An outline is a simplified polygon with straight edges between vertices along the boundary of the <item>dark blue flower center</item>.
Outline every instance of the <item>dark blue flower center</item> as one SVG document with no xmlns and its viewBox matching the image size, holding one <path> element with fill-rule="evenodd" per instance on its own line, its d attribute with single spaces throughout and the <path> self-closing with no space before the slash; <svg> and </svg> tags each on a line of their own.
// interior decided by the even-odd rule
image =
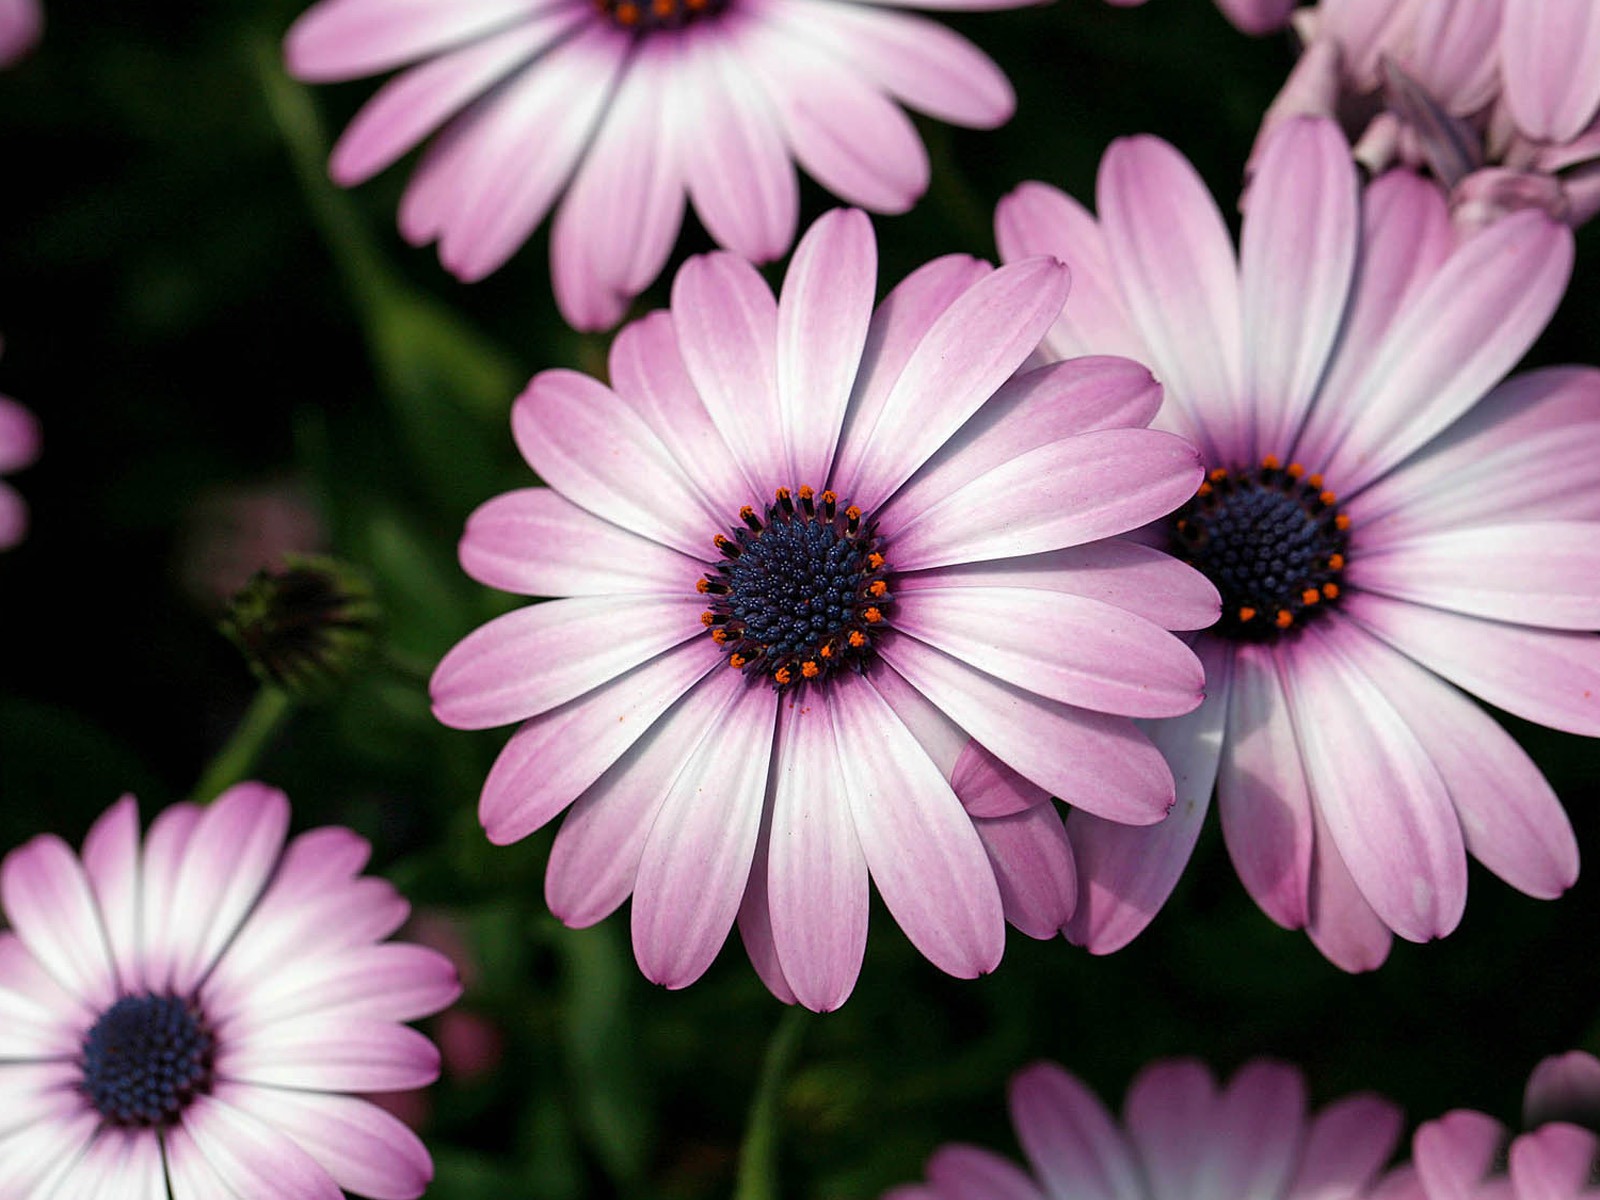
<svg viewBox="0 0 1600 1200">
<path fill-rule="evenodd" d="M 109 1124 L 127 1127 L 160 1127 L 172 1124 L 195 1097 L 210 1090 L 216 1041 L 198 1012 L 184 1000 L 170 995 L 140 995 L 121 997 L 95 1022 L 83 1043 L 83 1087 L 95 1108 Z"/>
<path fill-rule="evenodd" d="M 873 528 L 853 505 L 841 508 L 834 493 L 802 487 L 796 492 L 781 487 L 761 516 L 749 505 L 740 511 L 742 525 L 713 539 L 724 558 L 698 583 L 698 590 L 710 599 L 702 619 L 734 668 L 766 675 L 778 689 L 823 679 L 846 665 L 859 672 L 872 657 L 874 637 L 892 600 L 887 581 L 888 570 Z"/>
<path fill-rule="evenodd" d="M 1307 475 L 1299 463 L 1281 467 L 1278 459 L 1268 456 L 1258 468 L 1212 470 L 1194 498 L 1170 518 L 1171 552 L 1206 574 L 1222 596 L 1222 615 L 1212 632 L 1238 640 L 1271 641 L 1335 606 L 1342 589 L 1337 581 L 1347 561 L 1349 518 L 1339 511 L 1334 493 L 1325 489 L 1320 475 Z"/>
<path fill-rule="evenodd" d="M 720 14 L 727 8 L 729 0 L 591 0 L 599 13 L 615 27 L 628 32 L 647 33 L 663 29 L 676 29 Z"/>
</svg>

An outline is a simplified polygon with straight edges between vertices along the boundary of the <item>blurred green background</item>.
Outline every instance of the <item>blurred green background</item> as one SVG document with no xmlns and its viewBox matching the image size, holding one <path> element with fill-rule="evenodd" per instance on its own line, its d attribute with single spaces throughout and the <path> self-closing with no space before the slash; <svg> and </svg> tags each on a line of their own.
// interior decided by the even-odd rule
<svg viewBox="0 0 1600 1200">
<path fill-rule="evenodd" d="M 459 937 L 473 961 L 465 1002 L 504 1043 L 495 1063 L 445 1080 L 412 1109 L 435 1153 L 442 1200 L 485 1197 L 846 1200 L 916 1177 L 936 1144 L 957 1137 L 1012 1150 L 1002 1093 L 1009 1073 L 1037 1056 L 1055 1057 L 1116 1104 L 1137 1067 L 1159 1055 L 1196 1054 L 1224 1072 L 1261 1053 L 1303 1064 L 1317 1100 L 1371 1087 L 1403 1103 L 1413 1123 L 1462 1105 L 1515 1120 L 1525 1073 L 1540 1056 L 1577 1046 L 1600 1051 L 1600 888 L 1588 877 L 1556 904 L 1525 899 L 1476 867 L 1465 921 L 1445 943 L 1397 947 L 1376 975 L 1352 979 L 1258 913 L 1234 878 L 1213 823 L 1175 897 L 1142 940 L 1108 959 L 1013 934 L 1000 971 L 975 983 L 950 980 L 920 958 L 879 908 L 859 989 L 838 1015 L 789 1015 L 758 983 L 735 939 L 702 982 L 680 994 L 647 985 L 631 962 L 625 913 L 588 932 L 565 931 L 544 911 L 541 882 L 549 830 L 507 850 L 488 846 L 474 820 L 477 788 L 505 732 L 471 735 L 439 728 L 427 713 L 425 675 L 444 648 L 511 601 L 473 585 L 455 567 L 454 543 L 472 506 L 529 478 L 508 437 L 509 402 L 531 373 L 551 365 L 600 370 L 607 340 L 568 331 L 551 301 L 544 231 L 489 282 L 462 287 L 392 227 L 404 167 L 348 195 L 329 188 L 319 170 L 326 143 L 374 87 L 369 81 L 308 92 L 280 75 L 276 47 L 300 2 L 176 3 L 156 7 L 51 3 L 43 46 L 0 80 L 0 386 L 43 418 L 46 456 L 18 479 L 35 512 L 29 541 L 0 559 L 0 847 L 49 828 L 75 840 L 119 792 L 136 789 L 148 814 L 187 793 L 248 708 L 256 685 L 215 624 L 217 591 L 257 542 L 310 541 L 365 567 L 389 611 L 387 654 L 338 700 L 296 712 L 255 772 L 290 791 L 298 828 L 341 821 L 373 839 L 376 864 Z M 974 134 L 919 120 L 934 161 L 933 190 L 909 216 L 877 219 L 885 286 L 925 259 L 954 249 L 992 256 L 992 205 L 1022 179 L 1047 179 L 1089 200 L 1099 155 L 1111 137 L 1150 130 L 1183 148 L 1229 208 L 1257 121 L 1293 59 L 1288 37 L 1247 40 L 1204 0 L 1155 0 L 1138 11 L 1064 0 L 1047 7 L 950 19 L 1007 69 L 1019 93 L 1019 115 L 1003 130 Z M 1514 727 L 1566 800 L 1586 853 L 1600 853 L 1595 746 L 1521 724 Z M 1594 361 L 1600 296 L 1600 230 L 1587 230 L 1572 291 L 1531 361 Z M 802 226 L 831 202 L 805 184 Z M 709 244 L 691 223 L 679 256 Z"/>
</svg>

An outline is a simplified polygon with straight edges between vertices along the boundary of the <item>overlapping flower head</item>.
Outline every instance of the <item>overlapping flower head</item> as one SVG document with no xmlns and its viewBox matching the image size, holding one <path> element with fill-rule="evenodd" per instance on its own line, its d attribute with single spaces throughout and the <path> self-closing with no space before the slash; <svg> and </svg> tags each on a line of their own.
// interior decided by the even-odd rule
<svg viewBox="0 0 1600 1200">
<path fill-rule="evenodd" d="M 795 162 L 843 200 L 880 212 L 904 212 L 926 189 L 930 168 L 922 141 L 897 102 L 945 121 L 986 129 L 1006 121 L 1015 105 L 1010 85 L 989 58 L 948 28 L 886 4 L 836 0 L 509 0 L 321 0 L 290 29 L 285 46 L 291 72 L 307 81 L 350 79 L 409 65 L 360 112 L 332 153 L 331 174 L 343 185 L 364 181 L 437 132 L 406 188 L 399 215 L 401 232 L 416 245 L 437 241 L 441 263 L 463 280 L 478 280 L 502 266 L 561 199 L 551 234 L 552 275 L 558 304 L 569 322 L 583 329 L 608 329 L 659 274 L 675 241 L 688 199 L 717 243 L 757 263 L 784 255 L 795 237 L 798 196 Z M 932 8 L 1006 8 L 1033 0 L 930 0 Z"/>
<path fill-rule="evenodd" d="M 1323 0 L 1294 15 L 1306 51 L 1265 118 L 1263 134 L 1293 115 L 1316 114 L 1342 117 L 1356 142 L 1356 156 L 1375 172 L 1397 162 L 1428 167 L 1449 190 L 1458 220 L 1475 226 L 1528 206 L 1577 226 L 1600 212 L 1600 9 L 1588 0 Z"/>
<path fill-rule="evenodd" d="M 678 988 L 705 971 L 736 918 L 752 960 L 776 995 L 828 1010 L 849 996 L 864 952 L 869 876 L 909 939 L 944 971 L 968 977 L 993 969 L 1003 951 L 1004 919 L 1048 937 L 1070 911 L 1076 880 L 1059 818 L 1049 807 L 961 806 L 948 779 L 970 733 L 1011 769 L 1109 821 L 1158 821 L 1173 799 L 1171 773 L 1130 718 L 1187 712 L 1200 700 L 1199 662 L 1167 629 L 1193 629 L 1215 620 L 1217 593 L 1195 571 L 1145 547 L 1108 539 L 1169 511 L 1191 495 L 1201 476 L 1192 446 L 1145 426 L 1160 394 L 1143 366 L 1096 357 L 1014 375 L 1058 315 L 1068 287 L 1065 268 L 1045 257 L 998 269 L 960 255 L 937 259 L 911 274 L 874 310 L 877 248 L 864 213 L 833 211 L 801 240 L 777 301 L 751 265 L 724 253 L 691 259 L 676 276 L 671 307 L 624 328 L 611 350 L 611 388 L 568 370 L 542 372 L 516 402 L 512 423 L 520 450 L 547 485 L 494 498 L 471 517 L 461 547 L 462 565 L 479 581 L 521 594 L 565 597 L 511 612 L 474 632 L 444 657 L 431 684 L 436 715 L 467 729 L 523 721 L 486 780 L 479 813 L 493 842 L 516 841 L 572 805 L 553 846 L 545 888 L 553 912 L 573 926 L 598 922 L 631 895 L 635 954 L 650 979 Z"/>
<path fill-rule="evenodd" d="M 1401 1117 L 1397 1107 L 1369 1093 L 1347 1096 L 1311 1114 L 1301 1072 L 1282 1064 L 1259 1060 L 1243 1066 L 1222 1088 L 1197 1061 L 1173 1060 L 1152 1063 L 1135 1079 L 1128 1092 L 1121 1126 L 1087 1087 L 1054 1063 L 1040 1061 L 1015 1075 L 1009 1093 L 1011 1118 L 1030 1168 L 1027 1172 L 989 1150 L 957 1142 L 939 1149 L 927 1163 L 927 1183 L 893 1189 L 882 1200 L 1240 1200 L 1356 1200 L 1370 1196 L 1400 1137 Z"/>
<path fill-rule="evenodd" d="M 249 782 L 232 788 L 206 809 L 183 803 L 162 811 L 141 843 L 136 803 L 126 797 L 95 822 L 78 857 L 57 836 L 41 834 L 0 863 L 0 892 L 10 930 L 0 935 L 0 1197 L 11 1200 L 63 1195 L 148 1200 L 229 1195 L 335 1200 L 343 1190 L 380 1200 L 420 1196 L 432 1174 L 428 1153 L 396 1118 L 354 1095 L 419 1087 L 437 1077 L 439 1057 L 431 1042 L 403 1023 L 449 1005 L 461 988 L 446 957 L 424 947 L 382 941 L 404 921 L 409 906 L 384 880 L 360 875 L 368 844 L 345 828 L 320 828 L 285 841 L 290 812 L 283 793 Z"/>
<path fill-rule="evenodd" d="M 1215 783 L 1224 835 L 1241 880 L 1266 913 L 1285 927 L 1305 927 L 1321 950 L 1346 969 L 1373 968 L 1386 957 L 1392 932 L 1417 941 L 1450 933 L 1465 905 L 1467 853 L 1527 894 L 1552 898 L 1576 878 L 1578 847 L 1556 796 L 1526 754 L 1464 691 L 1531 721 L 1593 737 L 1600 728 L 1600 480 L 1600 371 L 1558 366 L 1499 381 L 1541 331 L 1560 298 L 1573 260 L 1571 232 L 1538 211 L 1517 213 L 1469 237 L 1455 231 L 1437 188 L 1402 170 L 1361 186 L 1344 140 L 1331 122 L 1300 117 L 1269 140 L 1253 186 L 1237 260 L 1219 211 L 1186 161 L 1167 144 L 1146 136 L 1114 143 L 1100 165 L 1098 219 L 1050 186 L 1028 183 L 1003 201 L 996 218 L 1003 258 L 1054 252 L 1073 267 L 1075 291 L 1046 342 L 1051 355 L 1116 352 L 1149 362 L 1166 387 L 1160 423 L 1199 445 L 1209 476 L 1187 506 L 1147 535 L 1205 572 L 1223 593 L 1223 619 L 1194 643 L 1207 669 L 1207 703 L 1188 717 L 1152 728 L 1178 775 L 1180 801 L 1167 823 L 1140 831 L 1075 813 L 1070 824 L 1083 892 L 1068 935 L 1100 951 L 1124 945 L 1160 908 L 1188 857 Z"/>
</svg>

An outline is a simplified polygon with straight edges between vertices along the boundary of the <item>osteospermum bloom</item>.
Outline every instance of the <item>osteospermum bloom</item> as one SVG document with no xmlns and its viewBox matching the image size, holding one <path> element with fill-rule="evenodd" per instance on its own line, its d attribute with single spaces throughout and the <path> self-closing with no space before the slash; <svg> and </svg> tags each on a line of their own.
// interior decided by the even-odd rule
<svg viewBox="0 0 1600 1200">
<path fill-rule="evenodd" d="M 1236 257 L 1220 213 L 1190 165 L 1168 144 L 1146 136 L 1114 143 L 1100 164 L 1097 219 L 1053 188 L 1028 183 L 1003 201 L 996 219 L 1003 258 L 1054 252 L 1074 270 L 1074 292 L 1046 343 L 1052 355 L 1116 352 L 1148 362 L 1166 387 L 1159 423 L 1187 434 L 1201 449 L 1209 475 L 1189 504 L 1147 535 L 1203 570 L 1223 593 L 1223 619 L 1194 643 L 1207 668 L 1207 702 L 1192 715 L 1152 731 L 1172 759 L 1181 799 L 1167 823 L 1141 832 L 1075 812 L 1070 823 L 1083 891 L 1068 934 L 1100 951 L 1120 947 L 1148 922 L 1183 869 L 1215 784 L 1224 835 L 1242 882 L 1268 915 L 1288 928 L 1306 927 L 1321 950 L 1346 969 L 1373 968 L 1387 955 L 1391 931 L 1417 941 L 1447 934 L 1466 902 L 1467 852 L 1522 892 L 1552 898 L 1575 880 L 1578 848 L 1559 800 L 1527 755 L 1464 691 L 1531 721 L 1585 735 L 1600 731 L 1600 475 L 1600 371 L 1555 367 L 1497 382 L 1535 339 L 1561 298 L 1573 256 L 1571 231 L 1535 211 L 1517 213 L 1465 239 L 1454 230 L 1437 188 L 1397 170 L 1362 188 L 1340 132 L 1327 120 L 1300 118 L 1275 133 L 1260 161 Z"/>
<path fill-rule="evenodd" d="M 4 396 L 0 396 L 0 475 L 23 469 L 37 459 L 40 448 L 40 429 L 37 421 L 23 406 Z M 0 551 L 14 546 L 25 536 L 28 524 L 28 509 L 22 498 L 11 485 L 0 480 Z"/>
<path fill-rule="evenodd" d="M 440 130 L 412 177 L 400 206 L 400 231 L 414 244 L 437 242 L 442 265 L 465 281 L 481 279 L 506 262 L 563 194 L 551 234 L 552 277 L 561 312 L 578 328 L 608 328 L 659 274 L 675 241 L 688 199 L 716 243 L 758 263 L 783 255 L 795 237 L 798 192 L 795 163 L 847 202 L 888 214 L 907 210 L 928 186 L 929 162 L 918 134 L 896 101 L 942 120 L 986 129 L 1009 119 L 1015 98 L 1003 74 L 984 54 L 946 27 L 899 9 L 901 0 L 416 0 L 322 0 L 301 17 L 285 39 L 288 67 L 303 80 L 352 79 L 412 64 L 361 111 L 334 148 L 329 170 L 339 184 L 358 184 Z M 927 0 L 927 8 L 1006 8 L 1034 0 Z"/>
<path fill-rule="evenodd" d="M 466 637 L 441 662 L 431 683 L 436 715 L 461 729 L 524 721 L 487 777 L 479 814 L 493 842 L 518 840 L 572 805 L 552 848 L 545 893 L 555 915 L 577 927 L 599 921 L 631 895 L 634 952 L 649 978 L 679 988 L 705 971 L 736 919 L 755 965 L 776 995 L 827 1010 L 848 997 L 863 958 L 870 878 L 911 941 L 940 968 L 964 978 L 993 969 L 1002 954 L 1005 916 L 1035 936 L 1051 936 L 1070 910 L 1075 882 L 1060 819 L 1051 809 L 960 804 L 947 779 L 970 733 L 1008 767 L 1111 821 L 1157 821 L 1173 799 L 1171 774 L 1129 717 L 1188 711 L 1201 693 L 1199 663 L 1167 630 L 1212 621 L 1218 598 L 1198 573 L 1144 547 L 1107 540 L 1191 496 L 1200 472 L 1188 443 L 1145 428 L 1160 392 L 1140 365 L 1101 357 L 1012 377 L 1061 309 L 1067 271 L 1047 257 L 997 270 L 961 255 L 938 259 L 910 275 L 873 311 L 877 249 L 865 214 L 839 210 L 821 217 L 799 245 L 777 301 L 751 265 L 725 252 L 691 259 L 676 275 L 671 307 L 625 327 L 611 349 L 611 387 L 565 369 L 536 375 L 512 411 L 517 446 L 548 486 L 500 495 L 472 515 L 460 548 L 465 570 L 492 587 L 558 598 L 504 615 Z"/>
<path fill-rule="evenodd" d="M 141 846 L 136 803 L 127 796 L 95 822 L 78 857 L 57 837 L 42 834 L 0 863 L 0 893 L 9 927 L 0 942 L 0 1198 L 76 1196 L 161 1200 L 230 1196 L 338 1200 L 344 1190 L 381 1200 L 420 1196 L 433 1172 L 427 1150 L 399 1121 L 351 1094 L 417 1087 L 436 1078 L 439 1060 L 432 1043 L 401 1022 L 438 1011 L 460 992 L 455 972 L 445 957 L 424 947 L 381 942 L 405 920 L 407 905 L 384 880 L 359 875 L 369 846 L 348 829 L 320 828 L 285 843 L 290 807 L 281 792 L 251 782 L 233 787 L 207 808 L 178 804 L 158 815 Z"/>
<path fill-rule="evenodd" d="M 1189 1060 L 1169 1060 L 1148 1065 L 1129 1088 L 1121 1126 L 1084 1084 L 1052 1062 L 1039 1062 L 1016 1074 L 1009 1089 L 1011 1117 L 1032 1173 L 987 1150 L 958 1142 L 938 1150 L 928 1162 L 926 1184 L 893 1189 L 883 1200 L 1240 1200 L 1355 1200 L 1367 1196 L 1400 1137 L 1400 1113 L 1392 1104 L 1371 1094 L 1354 1094 L 1311 1114 L 1301 1072 L 1282 1064 L 1259 1060 L 1245 1065 L 1220 1089 L 1205 1066 Z"/>
<path fill-rule="evenodd" d="M 1576 1051 L 1543 1060 L 1530 1076 L 1524 1096 L 1524 1124 L 1529 1131 L 1516 1135 L 1490 1115 L 1470 1110 L 1455 1110 L 1421 1126 L 1414 1137 L 1409 1186 L 1384 1200 L 1591 1200 L 1596 1195 L 1595 1174 L 1600 1162 L 1600 1061 L 1585 1053 Z"/>
</svg>

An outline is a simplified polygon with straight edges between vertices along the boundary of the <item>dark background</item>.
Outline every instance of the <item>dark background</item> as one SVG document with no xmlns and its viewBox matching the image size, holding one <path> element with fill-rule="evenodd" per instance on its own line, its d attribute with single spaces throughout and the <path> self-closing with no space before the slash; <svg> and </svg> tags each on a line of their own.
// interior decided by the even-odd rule
<svg viewBox="0 0 1600 1200">
<path fill-rule="evenodd" d="M 458 637 L 509 602 L 466 581 L 453 559 L 464 515 L 488 496 L 530 481 L 508 438 L 509 401 L 530 374 L 549 365 L 600 369 L 607 340 L 566 330 L 551 302 L 544 232 L 490 281 L 464 288 L 393 231 L 404 166 L 349 194 L 331 190 L 314 164 L 372 87 L 370 81 L 307 92 L 278 74 L 276 45 L 301 4 L 263 0 L 256 4 L 49 5 L 44 44 L 0 79 L 0 385 L 45 422 L 45 457 L 16 480 L 35 512 L 28 542 L 0 558 L 0 847 L 49 829 L 75 840 L 119 792 L 137 790 L 148 815 L 187 793 L 247 707 L 256 686 L 193 584 L 208 541 L 208 516 L 241 488 L 293 489 L 319 518 L 322 544 L 369 570 L 388 610 L 388 656 L 338 700 L 299 711 L 255 771 L 291 793 L 298 829 L 337 820 L 373 838 L 376 862 L 421 906 L 455 918 L 478 963 L 467 1005 L 504 1031 L 505 1055 L 487 1074 L 439 1085 L 424 1129 L 439 1165 L 432 1197 L 714 1197 L 730 1195 L 763 1056 L 786 1011 L 759 984 L 735 941 L 699 985 L 672 995 L 643 982 L 630 958 L 625 913 L 588 932 L 566 932 L 543 909 L 541 881 L 549 830 L 507 850 L 489 847 L 475 823 L 476 790 L 503 735 L 445 731 L 427 715 L 425 673 Z M 1001 1096 L 1008 1073 L 1039 1055 L 1057 1058 L 1116 1104 L 1137 1067 L 1158 1055 L 1195 1054 L 1225 1072 L 1261 1053 L 1302 1064 L 1317 1101 L 1369 1087 L 1403 1103 L 1412 1124 L 1463 1105 L 1516 1121 L 1525 1074 L 1539 1057 L 1577 1046 L 1600 1051 L 1600 908 L 1588 877 L 1555 904 L 1523 898 L 1476 866 L 1465 921 L 1445 943 L 1397 946 L 1375 975 L 1350 978 L 1256 911 L 1233 876 L 1213 821 L 1176 896 L 1142 939 L 1108 959 L 1013 934 L 1000 971 L 974 984 L 947 979 L 913 951 L 880 907 L 858 991 L 839 1015 L 791 1018 L 798 1048 L 774 1093 L 779 1187 L 740 1195 L 843 1200 L 914 1178 L 937 1143 L 956 1137 L 1013 1150 Z M 1113 136 L 1154 131 L 1184 149 L 1229 208 L 1258 119 L 1293 59 L 1288 36 L 1248 40 L 1202 0 L 1155 0 L 1139 11 L 1066 0 L 1054 6 L 950 19 L 1006 68 L 1018 90 L 1019 114 L 1002 130 L 974 134 L 919 120 L 934 160 L 933 190 L 909 216 L 877 219 L 884 287 L 927 258 L 956 249 L 991 256 L 993 203 L 1022 179 L 1043 178 L 1089 200 L 1099 154 Z M 1600 851 L 1593 744 L 1512 722 L 1566 801 L 1586 853 Z M 1587 230 L 1567 300 L 1530 362 L 1594 360 L 1600 231 Z M 801 228 L 831 201 L 807 183 Z M 679 256 L 708 245 L 691 221 Z M 640 308 L 665 302 L 659 283 Z"/>
</svg>

